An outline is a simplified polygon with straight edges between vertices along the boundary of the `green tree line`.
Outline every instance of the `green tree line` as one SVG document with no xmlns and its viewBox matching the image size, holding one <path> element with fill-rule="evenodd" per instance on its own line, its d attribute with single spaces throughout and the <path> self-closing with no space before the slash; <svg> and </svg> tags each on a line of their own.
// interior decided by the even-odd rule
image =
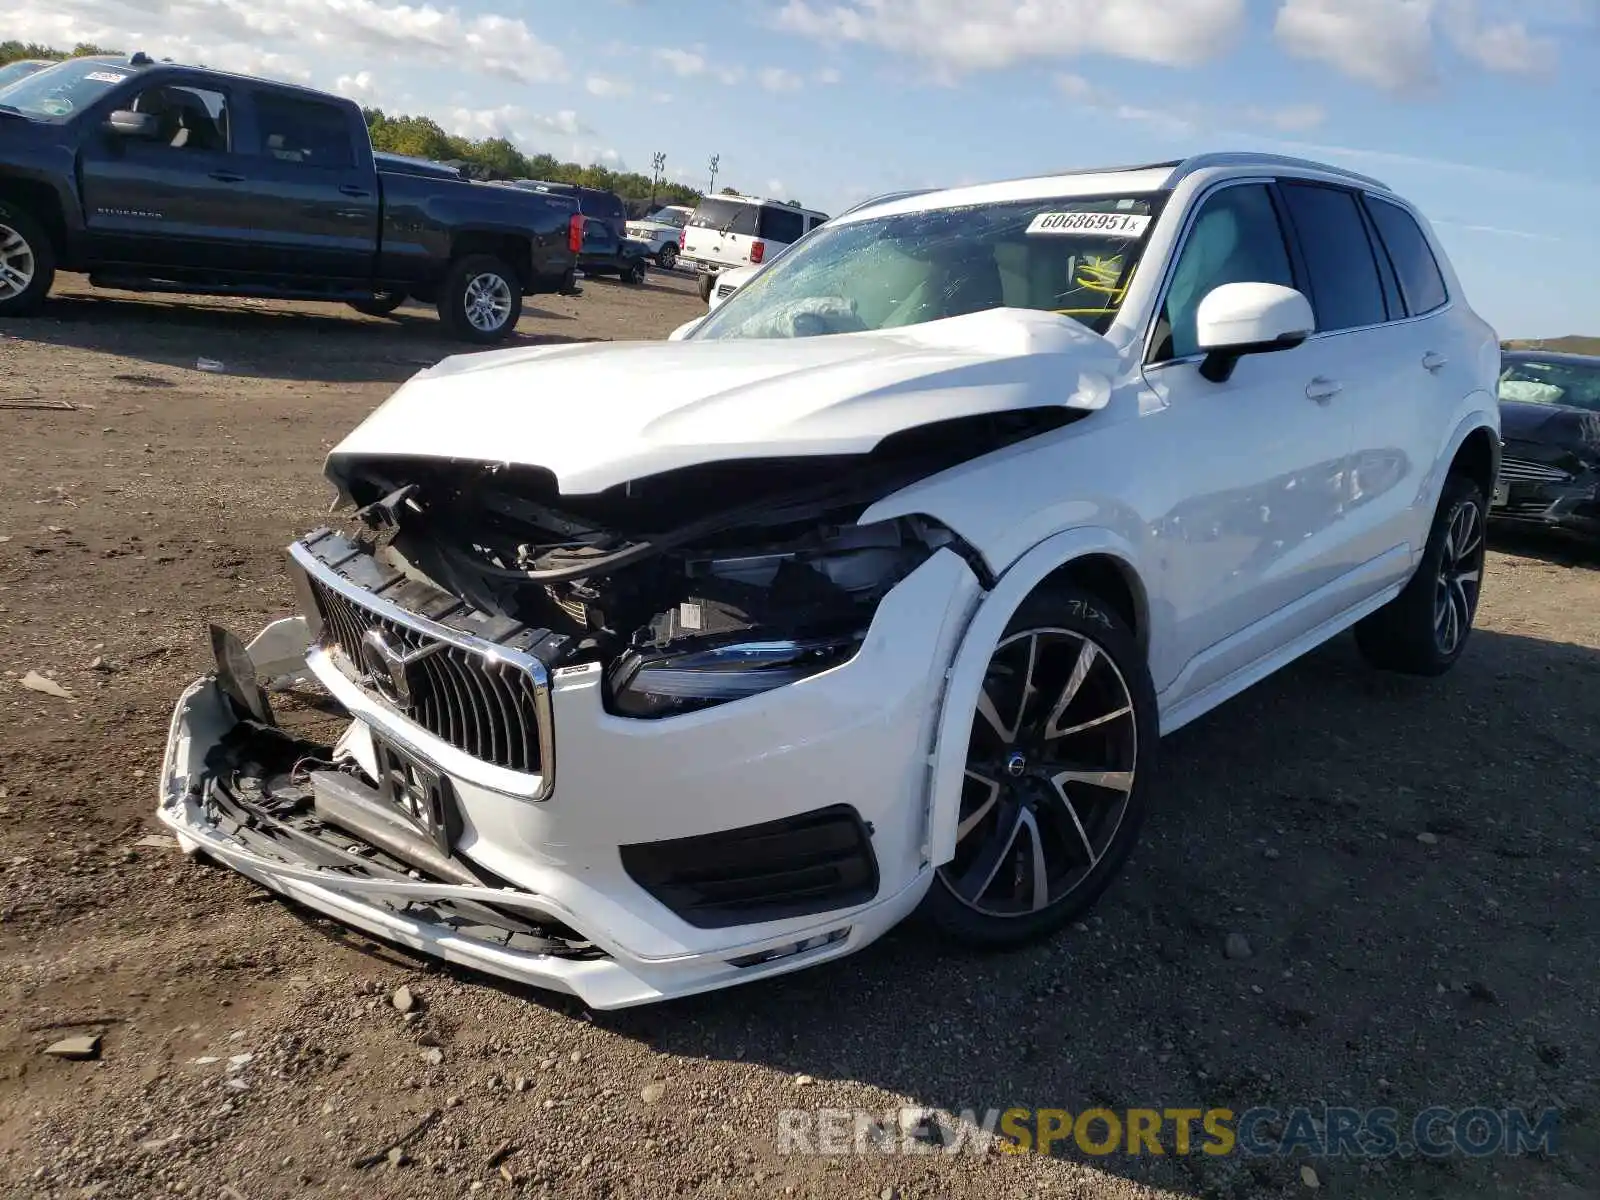
<svg viewBox="0 0 1600 1200">
<path fill-rule="evenodd" d="M 576 184 L 615 191 L 635 213 L 646 207 L 653 194 L 658 204 L 696 205 L 701 193 L 677 183 L 663 182 L 652 188 L 652 179 L 637 172 L 616 171 L 599 164 L 586 165 L 560 161 L 549 153 L 529 154 L 503 137 L 472 139 L 449 134 L 430 117 L 406 115 L 392 116 L 376 108 L 363 108 L 374 149 L 444 162 L 461 167 L 470 177 L 482 180 L 528 178 Z M 21 59 L 61 59 L 84 55 L 122 53 L 89 44 L 78 44 L 69 51 L 13 40 L 0 41 L 0 65 Z"/>
</svg>

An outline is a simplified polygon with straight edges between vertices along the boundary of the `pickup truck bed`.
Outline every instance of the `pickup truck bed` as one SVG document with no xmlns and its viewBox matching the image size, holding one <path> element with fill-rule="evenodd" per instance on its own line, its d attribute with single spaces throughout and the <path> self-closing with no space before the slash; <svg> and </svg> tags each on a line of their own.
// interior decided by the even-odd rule
<svg viewBox="0 0 1600 1200">
<path fill-rule="evenodd" d="M 43 303 L 56 268 L 86 272 L 93 283 L 127 289 L 343 300 L 364 313 L 386 314 L 411 297 L 434 303 L 453 334 L 483 344 L 510 336 L 526 293 L 572 290 L 582 222 L 569 198 L 475 184 L 446 166 L 373 153 L 361 109 L 344 98 L 242 76 L 159 63 L 137 54 L 127 60 L 74 59 L 24 79 L 0 100 L 0 317 L 28 315 Z"/>
</svg>

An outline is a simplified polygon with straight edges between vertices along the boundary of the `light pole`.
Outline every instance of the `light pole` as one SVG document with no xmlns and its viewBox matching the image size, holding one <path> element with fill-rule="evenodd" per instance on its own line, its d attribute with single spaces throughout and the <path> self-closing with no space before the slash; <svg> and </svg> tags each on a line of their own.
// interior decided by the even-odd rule
<svg viewBox="0 0 1600 1200">
<path fill-rule="evenodd" d="M 720 154 L 713 154 L 709 160 L 710 180 L 710 184 L 709 193 L 715 194 L 715 181 L 719 166 L 720 160 Z"/>
<path fill-rule="evenodd" d="M 656 204 L 657 187 L 664 177 L 664 167 L 666 156 L 664 152 L 656 152 L 652 158 L 652 189 L 650 205 L 650 209 L 654 211 Z"/>
</svg>

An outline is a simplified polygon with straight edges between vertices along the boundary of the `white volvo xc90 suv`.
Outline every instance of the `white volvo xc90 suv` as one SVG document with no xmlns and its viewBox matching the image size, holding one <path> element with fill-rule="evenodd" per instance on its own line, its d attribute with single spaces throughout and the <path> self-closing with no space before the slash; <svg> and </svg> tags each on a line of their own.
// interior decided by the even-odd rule
<svg viewBox="0 0 1600 1200">
<path fill-rule="evenodd" d="M 417 374 L 333 450 L 325 468 L 352 512 L 346 531 L 317 530 L 290 551 L 303 614 L 272 624 L 249 645 L 213 629 L 218 667 L 176 706 L 159 810 L 182 844 L 347 923 L 426 952 L 613 1008 L 783 973 L 855 951 L 918 909 L 961 944 L 1005 946 L 1048 934 L 1092 904 L 1127 856 L 1149 801 L 1147 780 L 1159 738 L 1346 628 L 1377 666 L 1434 675 L 1463 653 L 1482 583 L 1484 510 L 1499 458 L 1496 335 L 1472 310 L 1426 222 L 1380 182 L 1307 161 L 1214 153 L 1168 164 L 1062 174 L 890 199 L 835 218 L 671 341 L 512 349 L 451 358 Z M 303 742 L 274 724 L 267 684 L 280 675 L 316 680 L 352 718 L 335 747 Z"/>
</svg>

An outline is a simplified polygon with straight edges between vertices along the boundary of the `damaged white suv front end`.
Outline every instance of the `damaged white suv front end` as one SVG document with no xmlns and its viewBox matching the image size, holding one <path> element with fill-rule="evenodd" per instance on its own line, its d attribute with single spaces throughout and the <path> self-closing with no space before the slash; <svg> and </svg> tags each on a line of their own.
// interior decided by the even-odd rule
<svg viewBox="0 0 1600 1200">
<path fill-rule="evenodd" d="M 273 624 L 248 646 L 214 629 L 217 670 L 184 693 L 172 722 L 159 814 L 185 847 L 379 938 L 609 1008 L 680 996 L 794 970 L 860 949 L 923 905 L 937 927 L 967 945 L 1013 946 L 1056 931 L 1095 901 L 1134 845 L 1158 739 L 1349 626 L 1378 665 L 1436 675 L 1462 652 L 1482 577 L 1482 516 L 1497 462 L 1496 347 L 1418 219 L 1377 182 L 1297 160 L 1221 155 L 887 199 L 822 226 L 674 340 L 504 350 L 449 359 L 415 376 L 333 450 L 325 466 L 349 519 L 294 543 L 289 564 L 302 615 Z M 299 739 L 274 722 L 269 683 L 284 676 L 321 687 L 350 720 L 333 746 Z M 1366 270 L 1373 321 L 1321 339 L 1306 293 L 1350 295 Z M 1307 239 L 1312 217 L 1333 213 L 1348 254 Z"/>
</svg>

